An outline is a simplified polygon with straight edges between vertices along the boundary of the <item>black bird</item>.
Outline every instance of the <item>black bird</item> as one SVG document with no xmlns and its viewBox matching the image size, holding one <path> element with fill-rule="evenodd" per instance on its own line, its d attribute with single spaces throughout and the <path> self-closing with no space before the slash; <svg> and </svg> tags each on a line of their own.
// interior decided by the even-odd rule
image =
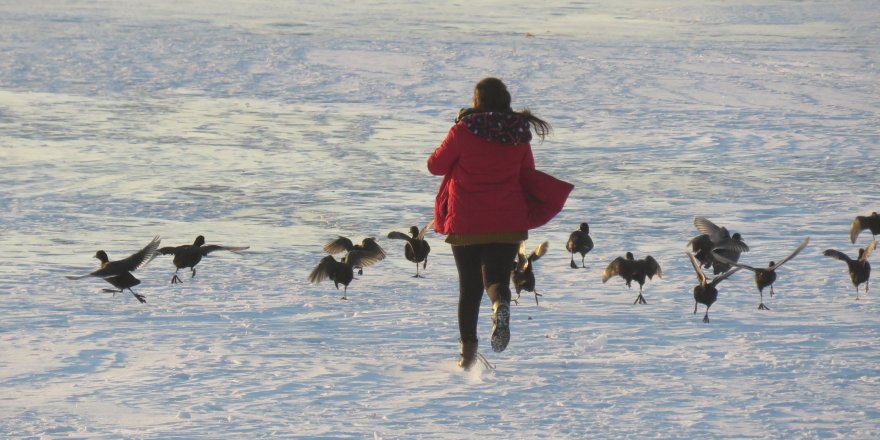
<svg viewBox="0 0 880 440">
<path fill-rule="evenodd" d="M 421 230 L 416 226 L 411 226 L 410 231 L 411 236 L 395 231 L 389 233 L 387 237 L 390 239 L 398 239 L 405 240 L 404 255 L 407 260 L 416 263 L 416 273 L 413 277 L 420 278 L 419 269 L 419 264 L 422 263 L 422 269 L 426 268 L 428 256 L 430 252 L 430 245 L 424 238 L 427 231 L 434 223 L 433 219 Z"/>
<path fill-rule="evenodd" d="M 710 322 L 708 315 L 709 309 L 717 299 L 718 294 L 717 285 L 726 278 L 740 270 L 740 268 L 736 267 L 728 271 L 716 276 L 710 282 L 707 278 L 701 268 L 701 264 L 693 254 L 686 252 L 693 266 L 699 280 L 700 284 L 694 287 L 693 292 L 695 303 L 694 314 L 696 314 L 698 305 L 701 303 L 707 306 L 706 312 L 703 319 L 704 324 Z"/>
<path fill-rule="evenodd" d="M 565 248 L 571 253 L 570 267 L 577 270 L 578 266 L 575 264 L 574 257 L 574 253 L 580 253 L 582 257 L 582 264 L 581 268 L 585 268 L 584 262 L 585 256 L 588 253 L 593 249 L 594 245 L 589 233 L 589 224 L 585 222 L 579 225 L 579 229 L 571 233 Z"/>
<path fill-rule="evenodd" d="M 701 234 L 689 241 L 689 245 L 697 258 L 705 268 L 712 266 L 715 275 L 725 272 L 730 269 L 730 265 L 716 261 L 713 257 L 715 252 L 734 262 L 738 261 L 742 252 L 748 252 L 749 248 L 743 240 L 741 234 L 737 233 L 731 235 L 727 228 L 718 226 L 704 217 L 695 217 L 694 224 Z"/>
<path fill-rule="evenodd" d="M 631 287 L 631 283 L 634 279 L 639 285 L 639 294 L 634 303 L 647 304 L 643 296 L 642 291 L 643 284 L 646 282 L 646 277 L 651 279 L 655 276 L 662 279 L 662 272 L 659 263 L 652 256 L 648 255 L 644 259 L 636 260 L 631 252 L 627 252 L 625 257 L 617 257 L 609 264 L 603 272 L 602 279 L 603 284 L 607 282 L 613 276 L 618 275 L 626 281 L 627 287 Z"/>
<path fill-rule="evenodd" d="M 548 246 L 548 242 L 546 241 L 537 246 L 527 257 L 526 254 L 525 242 L 521 243 L 513 270 L 511 275 L 514 286 L 518 296 L 513 301 L 518 304 L 521 291 L 533 292 L 535 296 L 536 304 L 538 306 L 538 296 L 544 296 L 536 291 L 536 281 L 533 267 L 535 262 L 546 253 Z"/>
<path fill-rule="evenodd" d="M 365 254 L 364 258 L 377 261 L 384 259 L 386 255 L 383 249 L 379 246 L 374 237 L 366 238 L 362 240 L 361 244 L 356 245 L 349 239 L 339 235 L 338 238 L 326 244 L 323 249 L 329 254 L 333 255 L 344 252 L 349 252 L 356 250 L 364 252 Z M 358 274 L 363 275 L 363 267 L 356 264 L 352 267 L 358 268 Z M 360 259 L 355 257 L 355 260 Z"/>
<path fill-rule="evenodd" d="M 240 247 L 213 245 L 205 245 L 205 237 L 199 234 L 192 245 L 182 245 L 174 247 L 163 247 L 158 249 L 158 253 L 165 255 L 174 254 L 173 260 L 176 270 L 171 280 L 171 284 L 182 283 L 182 280 L 177 276 L 177 271 L 182 268 L 191 268 L 191 278 L 195 276 L 196 272 L 195 266 L 206 256 L 212 252 L 222 250 L 230 251 L 236 253 L 248 249 L 250 246 Z"/>
<path fill-rule="evenodd" d="M 354 274 L 353 267 L 367 267 L 382 259 L 373 254 L 360 250 L 351 250 L 343 257 L 341 261 L 337 261 L 332 255 L 328 255 L 322 258 L 318 264 L 309 275 L 308 280 L 313 283 L 318 283 L 327 279 L 333 280 L 338 291 L 339 284 L 344 285 L 344 293 L 342 299 L 347 301 L 347 287 L 354 278 Z"/>
<path fill-rule="evenodd" d="M 136 253 L 122 260 L 110 261 L 105 251 L 100 250 L 93 256 L 101 261 L 100 267 L 89 274 L 77 276 L 67 276 L 68 279 L 82 279 L 90 276 L 102 278 L 119 290 L 104 289 L 104 291 L 116 293 L 128 289 L 141 304 L 147 302 L 144 296 L 133 292 L 132 287 L 139 284 L 141 282 L 130 273 L 144 266 L 152 260 L 157 254 L 157 250 L 161 240 L 159 236 L 155 236 L 150 243 Z"/>
<path fill-rule="evenodd" d="M 843 261 L 847 263 L 850 277 L 853 284 L 856 289 L 858 301 L 859 297 L 859 284 L 866 283 L 865 291 L 867 294 L 871 268 L 868 259 L 876 246 L 878 240 L 873 240 L 865 249 L 859 249 L 858 258 L 854 260 L 842 252 L 832 249 L 828 249 L 823 252 L 824 255 Z"/>
<path fill-rule="evenodd" d="M 770 310 L 763 304 L 763 288 L 770 286 L 770 293 L 771 297 L 774 295 L 773 284 L 777 278 L 775 270 L 797 255 L 806 247 L 810 239 L 808 236 L 791 254 L 778 262 L 770 261 L 768 268 L 757 268 L 736 262 L 730 260 L 720 255 L 716 254 L 714 258 L 724 263 L 744 269 L 750 270 L 755 273 L 755 282 L 759 290 L 760 298 L 758 309 L 763 310 Z"/>
<path fill-rule="evenodd" d="M 856 216 L 851 225 L 850 234 L 851 241 L 854 245 L 857 238 L 861 231 L 869 228 L 875 240 L 880 231 L 880 214 L 874 212 L 869 216 Z"/>
</svg>

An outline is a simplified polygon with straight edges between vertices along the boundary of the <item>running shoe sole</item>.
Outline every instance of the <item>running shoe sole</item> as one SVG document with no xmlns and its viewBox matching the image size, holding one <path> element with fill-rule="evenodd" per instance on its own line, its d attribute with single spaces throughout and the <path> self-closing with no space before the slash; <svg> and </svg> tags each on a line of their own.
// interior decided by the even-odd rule
<svg viewBox="0 0 880 440">
<path fill-rule="evenodd" d="M 509 327 L 510 309 L 508 303 L 501 303 L 495 310 L 493 314 L 493 330 L 491 338 L 491 345 L 494 352 L 501 352 L 505 350 L 510 340 L 510 331 Z"/>
</svg>

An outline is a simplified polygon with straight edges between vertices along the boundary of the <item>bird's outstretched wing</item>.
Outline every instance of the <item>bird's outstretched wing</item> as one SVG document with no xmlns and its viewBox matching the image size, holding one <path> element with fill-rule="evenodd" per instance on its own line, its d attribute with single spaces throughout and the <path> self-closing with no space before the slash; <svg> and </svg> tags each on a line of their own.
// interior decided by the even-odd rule
<svg viewBox="0 0 880 440">
<path fill-rule="evenodd" d="M 623 265 L 626 264 L 626 259 L 622 257 L 617 257 L 607 266 L 603 272 L 602 277 L 602 282 L 605 283 L 612 277 L 620 274 Z"/>
<path fill-rule="evenodd" d="M 373 237 L 369 237 L 362 240 L 361 245 L 362 250 L 376 257 L 380 260 L 385 258 L 386 254 Z"/>
<path fill-rule="evenodd" d="M 192 246 L 193 245 L 183 245 L 179 246 L 168 246 L 157 249 L 157 254 L 163 255 L 176 254 Z"/>
<path fill-rule="evenodd" d="M 397 239 L 409 241 L 413 238 L 408 235 L 398 231 L 391 231 L 387 236 L 387 238 L 392 239 Z"/>
<path fill-rule="evenodd" d="M 318 283 L 329 278 L 334 271 L 337 264 L 339 264 L 332 255 L 328 255 L 323 257 L 317 266 L 313 270 L 308 277 L 309 282 L 314 283 Z"/>
<path fill-rule="evenodd" d="M 526 250 L 525 243 L 524 241 L 520 242 L 520 246 L 518 251 L 517 256 L 515 267 L 515 272 L 521 272 L 525 271 L 529 264 L 529 261 L 525 254 Z"/>
<path fill-rule="evenodd" d="M 810 240 L 810 237 L 807 237 L 791 254 L 779 261 L 774 264 L 774 269 L 782 265 L 786 262 L 790 260 L 800 253 L 808 244 Z"/>
<path fill-rule="evenodd" d="M 712 255 L 713 253 L 713 258 L 720 262 L 728 265 L 737 267 L 743 269 L 749 270 L 753 272 L 757 272 L 757 269 L 751 266 L 742 263 L 736 262 L 718 253 L 713 250 Z"/>
<path fill-rule="evenodd" d="M 865 249 L 865 250 L 862 255 L 861 259 L 862 261 L 866 261 L 874 250 L 877 244 L 877 240 L 873 240 Z"/>
<path fill-rule="evenodd" d="M 209 245 L 199 247 L 200 252 L 203 256 L 207 256 L 211 252 L 223 250 L 232 252 L 237 253 L 249 249 L 249 246 L 240 247 L 234 246 Z"/>
<path fill-rule="evenodd" d="M 719 284 L 722 281 L 729 277 L 741 269 L 739 267 L 735 267 L 714 277 L 710 283 L 710 284 L 715 285 Z"/>
<path fill-rule="evenodd" d="M 548 247 L 548 241 L 545 241 L 536 247 L 530 255 L 529 254 L 528 260 L 531 262 L 538 260 L 541 257 L 546 254 Z"/>
<path fill-rule="evenodd" d="M 848 263 L 853 260 L 849 256 L 844 253 L 834 249 L 826 249 L 823 253 L 823 255 L 837 259 Z"/>
<path fill-rule="evenodd" d="M 343 262 L 353 267 L 361 267 L 361 268 L 370 266 L 385 258 L 385 253 L 379 254 L 374 252 L 363 250 L 352 250 L 345 255 Z"/>
<path fill-rule="evenodd" d="M 856 216 L 853 221 L 850 228 L 850 235 L 851 241 L 854 245 L 860 232 L 867 228 L 866 221 L 867 223 L 868 218 L 864 216 Z"/>
<path fill-rule="evenodd" d="M 161 241 L 160 237 L 157 235 L 142 249 L 136 253 L 124 259 L 115 262 L 115 264 L 126 271 L 134 271 L 144 266 L 159 254 L 157 251 Z"/>
<path fill-rule="evenodd" d="M 704 273 L 701 268 L 701 265 L 694 256 L 694 255 L 689 252 L 685 252 L 689 258 L 693 266 L 698 278 L 701 285 L 706 283 L 707 281 L 706 275 Z"/>
<path fill-rule="evenodd" d="M 429 229 L 434 225 L 435 221 L 432 217 L 432 220 L 423 228 L 421 230 L 417 238 L 420 240 L 424 239 L 424 237 Z"/>
<path fill-rule="evenodd" d="M 741 240 L 733 238 L 722 238 L 721 240 L 714 243 L 713 251 L 718 249 L 731 250 L 738 252 L 747 252 L 750 250 L 747 244 Z"/>
<path fill-rule="evenodd" d="M 718 226 L 704 217 L 699 216 L 694 218 L 694 225 L 700 233 L 708 236 L 713 243 L 719 243 L 722 239 L 726 238 L 722 228 Z"/>
<path fill-rule="evenodd" d="M 338 236 L 338 238 L 334 240 L 327 243 L 323 248 L 324 251 L 330 254 L 336 254 L 351 250 L 355 247 L 353 243 L 348 237 Z"/>
<path fill-rule="evenodd" d="M 657 278 L 662 278 L 662 273 L 661 268 L 658 262 L 652 256 L 648 255 L 645 259 L 646 265 L 647 265 L 646 269 L 646 273 L 651 280 L 655 276 L 659 277 Z"/>
</svg>

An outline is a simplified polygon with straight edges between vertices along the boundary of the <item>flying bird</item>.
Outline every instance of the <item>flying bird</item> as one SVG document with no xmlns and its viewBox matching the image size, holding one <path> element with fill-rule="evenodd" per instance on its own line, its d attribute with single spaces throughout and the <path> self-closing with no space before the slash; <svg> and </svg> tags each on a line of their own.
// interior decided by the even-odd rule
<svg viewBox="0 0 880 440">
<path fill-rule="evenodd" d="M 869 229 L 875 239 L 878 234 L 880 234 L 880 214 L 874 212 L 869 216 L 856 216 L 851 225 L 850 234 L 851 241 L 854 245 L 858 236 L 864 229 Z"/>
<path fill-rule="evenodd" d="M 748 252 L 749 248 L 742 238 L 741 233 L 735 233 L 731 235 L 727 228 L 719 226 L 703 217 L 695 217 L 694 224 L 701 234 L 689 241 L 689 245 L 697 258 L 705 268 L 713 267 L 713 271 L 715 275 L 725 272 L 730 269 L 730 265 L 716 261 L 713 256 L 717 253 L 734 262 L 738 261 L 742 252 Z"/>
<path fill-rule="evenodd" d="M 701 268 L 701 264 L 693 254 L 686 252 L 693 266 L 698 278 L 699 284 L 693 288 L 693 295 L 695 300 L 694 315 L 697 312 L 698 304 L 704 304 L 707 308 L 703 320 L 704 324 L 710 322 L 708 315 L 710 306 L 717 300 L 718 292 L 717 285 L 722 281 L 741 269 L 739 267 L 735 267 L 728 271 L 716 276 L 710 282 Z"/>
<path fill-rule="evenodd" d="M 88 274 L 76 276 L 67 276 L 67 278 L 73 280 L 85 278 L 90 276 L 103 278 L 106 281 L 119 290 L 102 289 L 107 292 L 121 292 L 127 288 L 140 303 L 145 303 L 146 299 L 143 295 L 133 292 L 132 287 L 140 284 L 140 281 L 130 273 L 144 266 L 152 260 L 157 254 L 157 250 L 161 240 L 159 236 L 155 236 L 145 247 L 136 253 L 122 260 L 110 261 L 106 252 L 102 250 L 98 250 L 94 256 L 102 262 L 99 268 Z"/>
<path fill-rule="evenodd" d="M 647 278 L 653 279 L 654 275 L 662 279 L 662 272 L 659 263 L 652 256 L 648 255 L 644 259 L 636 260 L 631 252 L 627 252 L 625 257 L 617 257 L 609 264 L 603 272 L 602 279 L 603 284 L 607 282 L 610 278 L 616 275 L 624 279 L 627 287 L 631 287 L 631 283 L 634 279 L 639 285 L 639 294 L 634 303 L 647 304 L 643 296 L 642 291 L 643 286 Z"/>
<path fill-rule="evenodd" d="M 859 285 L 865 283 L 865 292 L 868 292 L 870 272 L 871 268 L 868 259 L 876 246 L 878 240 L 874 240 L 865 248 L 859 249 L 858 258 L 854 259 L 839 251 L 832 249 L 828 249 L 823 252 L 824 255 L 830 257 L 843 261 L 847 264 L 850 277 L 852 283 L 856 289 L 858 301 L 859 297 Z"/>
<path fill-rule="evenodd" d="M 410 231 L 410 235 L 395 231 L 389 233 L 387 237 L 390 239 L 398 239 L 407 241 L 404 247 L 404 255 L 407 260 L 416 263 L 416 271 L 415 278 L 420 278 L 419 269 L 420 262 L 422 265 L 422 270 L 426 268 L 428 256 L 431 249 L 429 243 L 424 238 L 427 231 L 434 223 L 432 219 L 421 231 L 417 226 L 411 226 Z"/>
<path fill-rule="evenodd" d="M 570 264 L 571 268 L 576 269 L 578 268 L 574 260 L 574 254 L 579 253 L 582 258 L 582 263 L 581 268 L 585 268 L 584 262 L 585 256 L 588 253 L 593 249 L 594 245 L 589 233 L 589 224 L 585 222 L 579 225 L 579 229 L 572 232 L 566 244 L 566 250 L 571 253 L 571 259 Z"/>
<path fill-rule="evenodd" d="M 326 244 L 323 249 L 329 254 L 333 255 L 344 252 L 359 251 L 366 253 L 362 257 L 364 259 L 379 261 L 386 257 L 384 250 L 379 246 L 374 237 L 364 238 L 361 243 L 356 245 L 348 237 L 338 236 L 338 238 Z M 363 267 L 356 264 L 352 267 L 358 268 L 358 275 L 363 275 Z M 352 259 L 355 260 L 360 260 L 360 257 Z"/>
<path fill-rule="evenodd" d="M 806 247 L 810 239 L 808 236 L 792 253 L 778 262 L 770 261 L 768 267 L 764 268 L 757 268 L 730 260 L 720 255 L 716 254 L 714 258 L 729 265 L 752 271 L 755 275 L 755 282 L 759 291 L 760 297 L 760 301 L 758 309 L 763 310 L 769 310 L 763 302 L 763 288 L 770 286 L 770 296 L 774 295 L 773 284 L 777 278 L 775 270 L 797 255 Z"/>
<path fill-rule="evenodd" d="M 309 281 L 316 284 L 328 279 L 333 280 L 337 291 L 340 284 L 344 285 L 344 293 L 342 299 L 347 301 L 347 287 L 354 278 L 354 267 L 364 267 L 369 266 L 380 260 L 373 254 L 360 250 L 351 250 L 343 257 L 341 261 L 337 261 L 332 255 L 328 255 L 322 258 L 319 263 L 310 274 L 308 278 Z"/>
<path fill-rule="evenodd" d="M 546 241 L 538 245 L 527 257 L 526 252 L 525 242 L 521 242 L 514 268 L 511 275 L 514 286 L 518 296 L 513 301 L 518 304 L 521 291 L 533 292 L 535 296 L 536 304 L 538 306 L 538 296 L 544 296 L 536 291 L 536 281 L 534 273 L 534 262 L 536 261 L 546 253 L 548 246 L 548 242 Z"/>
<path fill-rule="evenodd" d="M 183 268 L 191 268 L 191 279 L 196 275 L 196 271 L 195 266 L 206 256 L 212 252 L 223 250 L 238 253 L 249 248 L 249 246 L 242 247 L 214 245 L 205 245 L 205 237 L 199 234 L 191 245 L 182 245 L 174 247 L 163 247 L 157 250 L 160 255 L 165 255 L 174 254 L 173 260 L 176 270 L 171 280 L 171 284 L 182 283 L 182 280 L 178 276 L 176 272 Z"/>
</svg>

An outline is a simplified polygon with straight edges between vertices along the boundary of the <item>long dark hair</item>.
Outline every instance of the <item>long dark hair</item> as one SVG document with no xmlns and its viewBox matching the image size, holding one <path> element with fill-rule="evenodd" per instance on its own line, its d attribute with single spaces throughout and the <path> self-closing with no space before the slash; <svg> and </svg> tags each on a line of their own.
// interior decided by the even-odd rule
<svg viewBox="0 0 880 440">
<path fill-rule="evenodd" d="M 511 107 L 511 96 L 506 86 L 500 79 L 492 77 L 488 77 L 481 80 L 474 86 L 473 99 L 476 109 L 484 111 L 501 112 L 510 112 L 518 114 L 527 119 L 535 133 L 543 142 L 544 138 L 551 133 L 552 129 L 549 123 L 535 116 L 526 108 L 518 112 L 514 112 Z"/>
</svg>

